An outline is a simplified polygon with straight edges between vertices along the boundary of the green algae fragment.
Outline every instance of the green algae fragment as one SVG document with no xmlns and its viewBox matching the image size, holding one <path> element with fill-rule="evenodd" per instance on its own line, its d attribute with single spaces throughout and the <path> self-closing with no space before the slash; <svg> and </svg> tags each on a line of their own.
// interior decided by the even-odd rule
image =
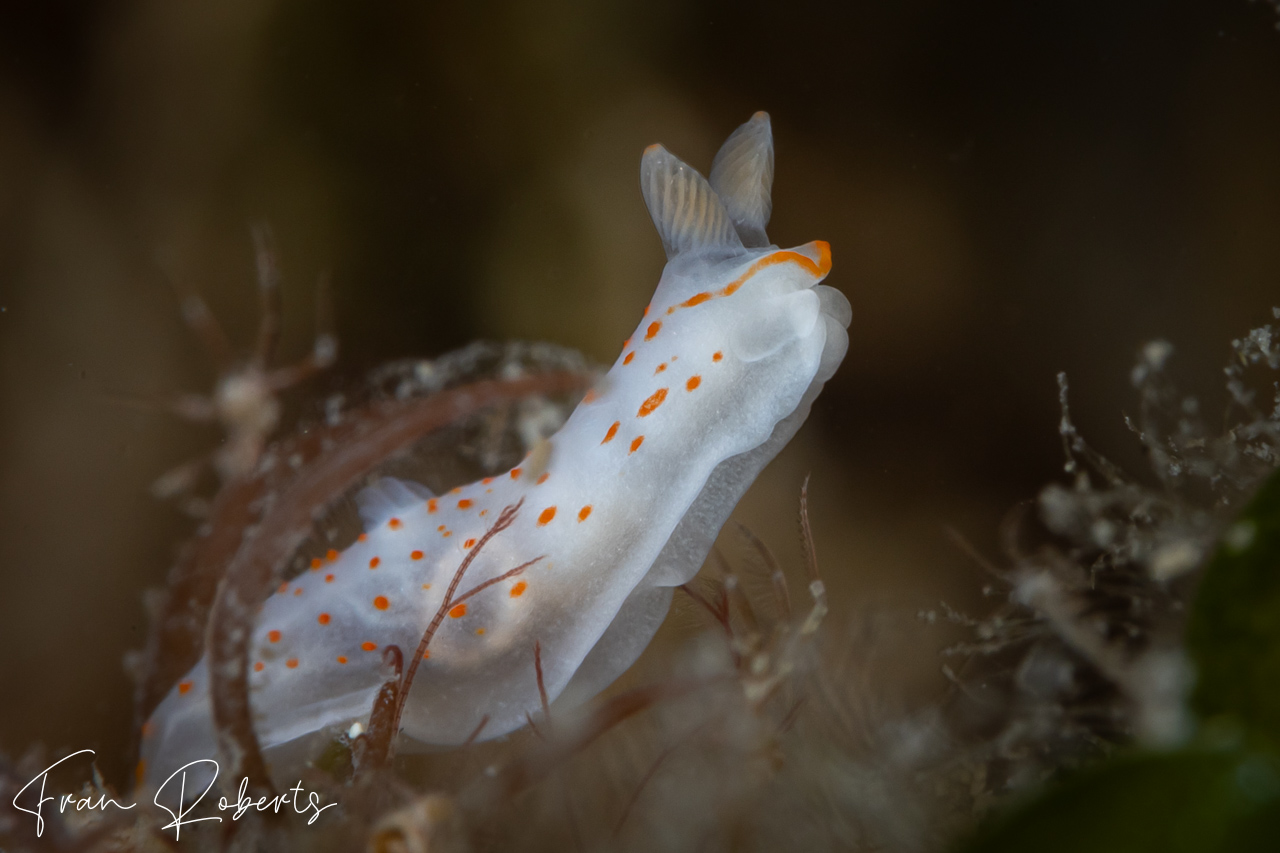
<svg viewBox="0 0 1280 853">
<path fill-rule="evenodd" d="M 1129 755 L 1070 775 L 1024 806 L 989 823 L 959 849 L 963 853 L 1217 853 L 1259 853 L 1276 850 L 1280 844 L 1280 765 L 1268 758 L 1232 751 L 1187 750 L 1178 752 Z"/>
<path fill-rule="evenodd" d="M 1187 650 L 1198 674 L 1190 705 L 1209 729 L 1235 731 L 1260 746 L 1274 751 L 1280 749 L 1280 473 L 1270 476 L 1234 524 L 1227 529 L 1204 574 L 1191 609 L 1187 634 Z"/>
</svg>

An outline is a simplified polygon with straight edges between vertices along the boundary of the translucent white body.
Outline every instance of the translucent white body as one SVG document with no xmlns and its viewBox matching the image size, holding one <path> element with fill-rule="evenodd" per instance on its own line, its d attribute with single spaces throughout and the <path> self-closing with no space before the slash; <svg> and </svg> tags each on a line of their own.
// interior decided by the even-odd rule
<svg viewBox="0 0 1280 853">
<path fill-rule="evenodd" d="M 367 722 L 376 691 L 389 675 L 380 654 L 389 643 L 412 655 L 462 559 L 505 507 L 525 499 L 514 525 L 489 541 L 459 587 L 460 594 L 540 555 L 541 562 L 472 596 L 443 621 L 417 673 L 404 714 L 402 736 L 412 743 L 448 745 L 464 742 L 487 715 L 481 739 L 511 732 L 540 710 L 533 646 L 540 643 L 545 685 L 552 700 L 569 689 L 578 700 L 599 692 L 634 662 L 665 617 L 674 587 L 692 579 L 740 495 L 801 425 L 815 397 L 845 355 L 849 307 L 840 292 L 818 284 L 831 266 L 826 243 L 812 243 L 795 250 L 748 246 L 764 235 L 773 158 L 767 117 L 760 113 L 732 136 L 716 162 L 739 168 L 714 187 L 658 146 L 647 151 L 641 173 L 645 197 L 671 257 L 648 309 L 614 366 L 550 441 L 549 456 L 434 498 L 421 488 L 386 480 L 360 497 L 367 533 L 345 551 L 293 580 L 264 603 L 251 649 L 251 700 L 258 737 L 267 755 L 301 739 Z M 202 660 L 160 704 L 143 733 L 146 780 L 156 786 L 187 761 L 216 757 L 206 669 Z"/>
</svg>

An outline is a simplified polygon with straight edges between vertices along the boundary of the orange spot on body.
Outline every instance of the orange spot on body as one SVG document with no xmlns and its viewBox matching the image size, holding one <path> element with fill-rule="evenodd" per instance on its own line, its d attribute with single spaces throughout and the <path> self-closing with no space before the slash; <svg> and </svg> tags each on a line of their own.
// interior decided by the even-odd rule
<svg viewBox="0 0 1280 853">
<path fill-rule="evenodd" d="M 291 658 L 286 661 L 286 666 L 291 669 L 297 668 L 298 664 L 298 659 L 294 658 Z"/>
<path fill-rule="evenodd" d="M 510 476 L 511 480 L 517 480 L 520 476 L 522 472 L 522 469 L 518 467 L 511 469 Z"/>
<path fill-rule="evenodd" d="M 425 650 L 421 658 L 425 660 L 430 658 L 430 654 L 429 650 Z"/>
<path fill-rule="evenodd" d="M 483 485 L 487 485 L 493 482 L 494 477 L 486 477 L 481 480 Z"/>
<path fill-rule="evenodd" d="M 302 596 L 303 590 L 301 586 L 295 588 L 294 592 L 294 596 Z"/>
<path fill-rule="evenodd" d="M 720 362 L 723 358 L 723 352 L 717 351 L 712 355 L 713 362 Z"/>
<path fill-rule="evenodd" d="M 475 633 L 478 635 L 484 635 L 485 633 L 485 628 L 481 627 L 481 628 L 476 629 Z"/>
<path fill-rule="evenodd" d="M 349 661 L 345 656 L 339 655 L 336 659 L 337 663 L 344 665 Z"/>
<path fill-rule="evenodd" d="M 330 562 L 336 561 L 339 557 L 339 552 L 334 549 L 329 549 L 326 554 L 326 559 Z"/>
<path fill-rule="evenodd" d="M 474 538 L 469 538 L 464 543 L 464 547 L 468 549 L 473 548 L 477 540 Z"/>
<path fill-rule="evenodd" d="M 265 664 L 261 661 L 257 661 L 259 662 L 255 662 L 254 667 L 253 666 L 255 672 L 261 672 L 265 668 Z"/>
<path fill-rule="evenodd" d="M 367 534 L 362 532 L 358 536 L 357 538 L 359 542 L 366 542 L 368 538 Z"/>
<path fill-rule="evenodd" d="M 362 643 L 361 648 L 365 651 L 369 652 L 374 651 L 378 648 L 377 644 L 370 641 L 365 641 L 367 642 Z"/>
<path fill-rule="evenodd" d="M 438 508 L 438 501 L 434 498 L 430 498 L 427 503 L 428 513 L 433 514 L 437 512 Z"/>
<path fill-rule="evenodd" d="M 442 534 L 441 534 L 443 538 L 447 538 L 451 537 L 452 533 L 452 531 L 445 530 Z"/>
<path fill-rule="evenodd" d="M 431 584 L 429 583 L 424 583 L 426 584 L 422 584 L 421 588 L 425 590 L 429 590 L 431 588 Z"/>
<path fill-rule="evenodd" d="M 665 387 L 657 390 L 644 401 L 637 412 L 637 417 L 646 417 L 658 408 L 665 401 L 668 391 Z"/>
<path fill-rule="evenodd" d="M 180 695 L 184 695 L 188 693 L 191 689 L 194 683 L 190 681 L 185 681 L 178 684 L 178 690 Z"/>
<path fill-rule="evenodd" d="M 629 455 L 639 449 L 642 444 L 644 439 L 643 435 L 637 437 L 632 441 L 630 446 Z"/>
<path fill-rule="evenodd" d="M 331 574 L 326 574 L 325 579 L 325 583 L 333 583 L 335 576 Z"/>
<path fill-rule="evenodd" d="M 579 522 L 585 521 L 590 515 L 592 511 L 592 505 L 584 505 L 578 513 Z"/>
<path fill-rule="evenodd" d="M 609 443 L 615 436 L 620 426 L 620 422 L 615 421 L 609 428 L 601 444 Z"/>
<path fill-rule="evenodd" d="M 449 610 L 449 616 L 452 618 L 460 618 L 466 615 L 467 611 L 467 606 L 464 602 L 455 606 Z"/>
<path fill-rule="evenodd" d="M 452 494 L 457 494 L 461 493 L 462 489 L 462 487 L 456 487 L 452 489 L 451 489 L 449 493 Z"/>
<path fill-rule="evenodd" d="M 383 610 L 387 610 L 390 605 L 389 600 L 384 596 L 379 595 L 373 599 L 373 605 L 376 609 Z"/>
<path fill-rule="evenodd" d="M 463 499 L 459 500 L 457 505 L 459 509 L 464 510 L 468 509 L 473 505 L 473 501 L 469 499 Z"/>
<path fill-rule="evenodd" d="M 677 309 L 682 308 L 694 307 L 713 298 L 713 294 L 709 292 L 701 292 L 691 297 L 683 302 L 668 308 L 666 313 L 669 315 L 674 313 Z"/>
<path fill-rule="evenodd" d="M 317 618 L 320 625 L 326 625 L 330 624 L 331 618 L 330 614 L 326 612 L 319 614 Z"/>
<path fill-rule="evenodd" d="M 550 506 L 543 510 L 538 517 L 538 526 L 544 526 L 553 520 L 556 514 L 556 506 Z"/>
<path fill-rule="evenodd" d="M 322 565 L 323 561 L 319 558 L 313 558 L 310 562 L 310 571 L 318 571 Z"/>
<path fill-rule="evenodd" d="M 659 374 L 663 372 L 667 369 L 667 365 L 664 361 L 664 363 L 659 364 L 655 370 L 655 375 Z"/>
<path fill-rule="evenodd" d="M 634 351 L 627 353 L 623 360 L 623 365 L 628 365 L 633 359 L 635 355 Z"/>
<path fill-rule="evenodd" d="M 369 560 L 369 566 L 370 570 L 377 569 L 380 564 L 380 557 L 375 556 Z"/>
<path fill-rule="evenodd" d="M 687 391 L 691 392 L 700 386 L 701 380 L 700 376 L 694 375 L 689 378 L 686 383 L 686 387 Z"/>
<path fill-rule="evenodd" d="M 543 484 L 549 477 L 549 472 L 545 472 L 539 476 L 535 482 L 539 485 Z"/>
<path fill-rule="evenodd" d="M 662 325 L 661 321 L 655 321 L 649 325 L 644 336 L 646 341 L 650 340 L 656 336 L 661 329 Z"/>
<path fill-rule="evenodd" d="M 643 316 L 647 317 L 650 309 L 650 305 L 646 305 L 643 311 Z"/>
<path fill-rule="evenodd" d="M 417 561 L 423 559 L 424 552 L 420 550 L 415 550 L 411 552 L 410 556 L 412 560 Z"/>
<path fill-rule="evenodd" d="M 402 525 L 402 521 L 398 518 L 394 517 L 388 520 L 388 527 L 394 530 L 399 529 Z"/>
<path fill-rule="evenodd" d="M 288 583 L 282 583 L 277 590 L 278 594 L 285 594 L 288 590 Z"/>
<path fill-rule="evenodd" d="M 510 592 L 510 597 L 519 597 L 524 593 L 528 586 L 525 581 L 521 580 L 514 584 Z"/>
<path fill-rule="evenodd" d="M 274 643 L 278 643 L 281 639 L 282 635 L 279 630 L 270 630 L 267 635 L 269 642 Z"/>
<path fill-rule="evenodd" d="M 587 392 L 582 401 L 585 404 L 593 403 L 598 400 L 600 395 L 597 393 L 595 389 L 592 389 Z"/>
</svg>

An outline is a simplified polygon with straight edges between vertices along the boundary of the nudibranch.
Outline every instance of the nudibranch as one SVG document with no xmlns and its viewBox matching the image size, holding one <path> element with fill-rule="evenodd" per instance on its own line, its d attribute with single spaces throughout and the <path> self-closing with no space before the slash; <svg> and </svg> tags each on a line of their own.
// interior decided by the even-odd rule
<svg viewBox="0 0 1280 853">
<path fill-rule="evenodd" d="M 740 496 L 801 426 L 813 401 L 846 354 L 850 306 L 840 291 L 820 284 L 832 267 L 829 246 L 820 240 L 786 251 L 770 244 L 764 230 L 771 212 L 773 152 L 769 117 L 760 111 L 730 136 L 713 161 L 709 181 L 657 144 L 644 151 L 640 187 L 669 259 L 640 324 L 602 382 L 583 399 L 560 430 L 522 466 L 438 496 L 415 484 L 384 478 L 357 496 L 365 532 L 343 552 L 331 551 L 271 596 L 260 611 L 251 648 L 249 687 L 257 736 L 268 757 L 305 737 L 331 735 L 368 720 L 377 690 L 388 677 L 381 652 L 391 644 L 412 655 L 462 559 L 505 507 L 524 501 L 513 525 L 489 541 L 468 571 L 465 587 L 482 589 L 449 610 L 416 674 L 401 721 L 403 744 L 454 745 L 466 742 L 486 717 L 481 739 L 505 735 L 540 713 L 541 701 L 534 666 L 535 643 L 540 646 L 544 686 L 551 699 L 584 700 L 606 687 L 636 660 L 663 621 L 677 586 L 692 580 Z M 167 694 L 143 729 L 141 776 L 154 788 L 188 762 L 216 757 L 206 663 L 203 659 Z M 539 556 L 541 560 L 509 578 L 510 570 Z"/>
</svg>

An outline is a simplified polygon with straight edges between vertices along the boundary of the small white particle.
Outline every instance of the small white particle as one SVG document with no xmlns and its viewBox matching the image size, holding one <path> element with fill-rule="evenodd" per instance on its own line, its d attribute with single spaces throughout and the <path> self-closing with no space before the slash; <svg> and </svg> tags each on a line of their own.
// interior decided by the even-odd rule
<svg viewBox="0 0 1280 853">
<path fill-rule="evenodd" d="M 1201 558 L 1201 550 L 1194 543 L 1185 540 L 1165 545 L 1156 550 L 1150 560 L 1148 568 L 1153 579 L 1162 582 L 1172 580 L 1195 568 Z"/>
<path fill-rule="evenodd" d="M 1099 518 L 1094 521 L 1090 528 L 1090 533 L 1095 545 L 1101 548 L 1107 547 L 1114 541 L 1116 533 L 1116 528 L 1115 524 L 1106 519 Z"/>
</svg>

